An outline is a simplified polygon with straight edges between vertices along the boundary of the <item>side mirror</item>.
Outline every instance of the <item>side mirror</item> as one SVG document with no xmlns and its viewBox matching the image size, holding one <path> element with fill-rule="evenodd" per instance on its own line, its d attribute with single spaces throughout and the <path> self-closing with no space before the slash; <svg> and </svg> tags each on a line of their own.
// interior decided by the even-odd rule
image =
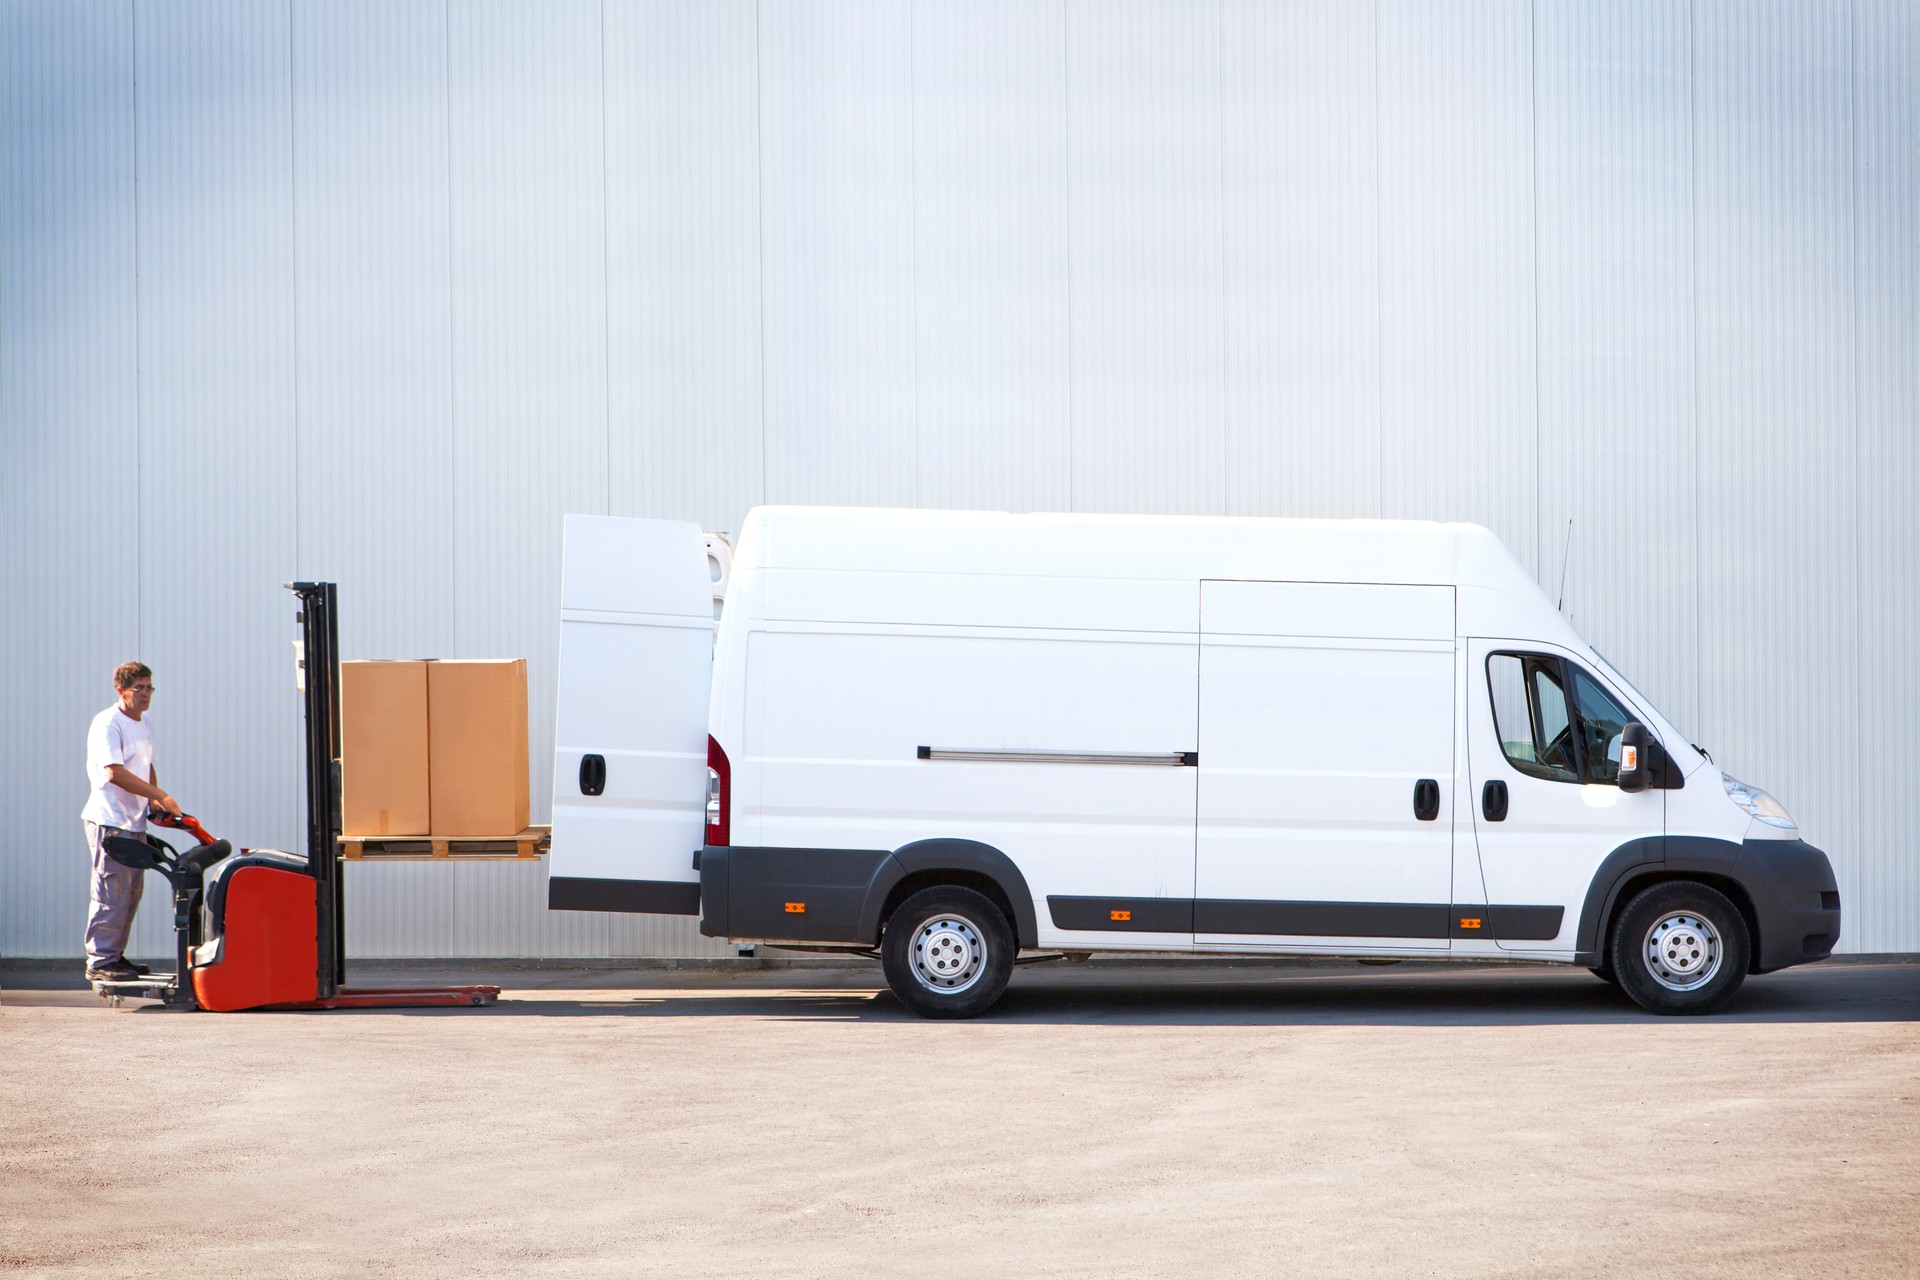
<svg viewBox="0 0 1920 1280">
<path fill-rule="evenodd" d="M 1647 790 L 1653 779 L 1659 745 L 1643 724 L 1637 721 L 1631 721 L 1623 727 L 1621 739 L 1621 754 L 1617 776 L 1617 785 L 1623 792 L 1636 793 Z"/>
</svg>

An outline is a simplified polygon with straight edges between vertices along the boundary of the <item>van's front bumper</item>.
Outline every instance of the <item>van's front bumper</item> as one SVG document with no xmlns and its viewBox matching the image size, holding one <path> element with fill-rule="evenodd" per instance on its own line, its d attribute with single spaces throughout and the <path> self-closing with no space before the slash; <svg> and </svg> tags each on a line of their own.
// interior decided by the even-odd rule
<svg viewBox="0 0 1920 1280">
<path fill-rule="evenodd" d="M 1749 839 L 1743 842 L 1735 873 L 1752 900 L 1759 934 L 1751 971 L 1762 973 L 1829 957 L 1841 935 L 1841 904 L 1833 869 L 1825 852 L 1800 840 Z"/>
</svg>

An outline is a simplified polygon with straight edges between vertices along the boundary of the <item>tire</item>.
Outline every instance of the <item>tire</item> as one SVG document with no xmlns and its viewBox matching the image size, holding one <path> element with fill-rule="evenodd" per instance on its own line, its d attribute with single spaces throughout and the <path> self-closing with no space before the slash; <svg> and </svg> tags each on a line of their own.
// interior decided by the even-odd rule
<svg viewBox="0 0 1920 1280">
<path fill-rule="evenodd" d="M 1726 895 L 1700 883 L 1676 881 L 1652 885 L 1632 898 L 1616 920 L 1609 946 L 1610 966 L 1621 989 L 1643 1008 L 1660 1015 L 1699 1015 L 1719 1010 L 1743 983 L 1750 961 L 1750 939 L 1745 920 Z"/>
<path fill-rule="evenodd" d="M 883 968 L 892 992 L 912 1011 L 926 1018 L 972 1018 L 992 1006 L 1002 995 L 1011 974 L 1016 949 L 1011 925 L 999 907 L 980 892 L 955 886 L 937 886 L 913 894 L 891 914 L 881 941 Z"/>
</svg>

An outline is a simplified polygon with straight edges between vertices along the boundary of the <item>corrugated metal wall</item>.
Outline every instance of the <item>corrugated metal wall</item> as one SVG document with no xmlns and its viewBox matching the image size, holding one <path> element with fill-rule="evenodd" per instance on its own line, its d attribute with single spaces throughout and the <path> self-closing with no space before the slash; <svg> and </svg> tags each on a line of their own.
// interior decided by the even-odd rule
<svg viewBox="0 0 1920 1280">
<path fill-rule="evenodd" d="M 1733 771 L 1775 789 L 1840 868 L 1851 950 L 1920 950 L 1920 867 L 1905 795 L 1907 744 L 1920 725 L 1920 515 L 1920 18 L 1905 0 L 1723 2 L 923 0 L 129 2 L 0 1 L 0 671 L 0 955 L 76 955 L 84 905 L 82 733 L 117 661 L 136 653 L 156 667 L 161 777 L 219 830 L 249 844 L 297 843 L 301 810 L 290 577 L 337 578 L 348 657 L 527 656 L 532 684 L 536 816 L 547 813 L 561 513 L 664 515 L 729 529 L 759 500 L 1057 509 L 1440 517 L 1484 520 L 1555 590 L 1574 521 L 1566 604 L 1576 624 Z M 546 913 L 543 866 L 409 864 L 350 872 L 351 947 L 360 956 L 714 954 L 687 922 Z M 167 913 L 148 906 L 135 950 L 167 951 Z"/>
</svg>

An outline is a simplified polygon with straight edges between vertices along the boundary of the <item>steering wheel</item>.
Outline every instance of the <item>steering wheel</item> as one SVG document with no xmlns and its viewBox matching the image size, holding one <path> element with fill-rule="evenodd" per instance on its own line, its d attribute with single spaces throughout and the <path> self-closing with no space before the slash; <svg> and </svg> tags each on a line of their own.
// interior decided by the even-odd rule
<svg viewBox="0 0 1920 1280">
<path fill-rule="evenodd" d="M 1570 752 L 1572 728 L 1569 724 L 1556 734 L 1541 753 L 1540 763 L 1572 771 L 1573 763 Z"/>
</svg>

